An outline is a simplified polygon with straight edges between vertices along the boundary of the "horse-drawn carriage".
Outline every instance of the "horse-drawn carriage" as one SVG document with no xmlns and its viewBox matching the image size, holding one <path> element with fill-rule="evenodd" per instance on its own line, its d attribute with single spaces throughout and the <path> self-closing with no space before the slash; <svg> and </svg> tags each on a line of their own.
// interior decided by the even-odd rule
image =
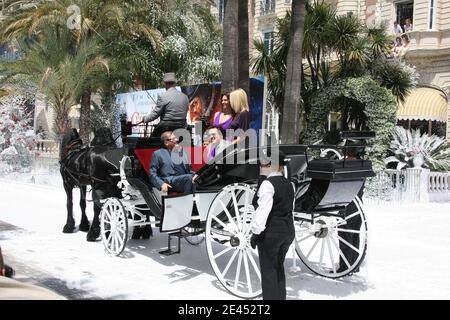
<svg viewBox="0 0 450 320">
<path fill-rule="evenodd" d="M 180 253 L 181 238 L 194 245 L 205 240 L 208 259 L 217 278 L 230 293 L 243 298 L 254 298 L 261 294 L 261 278 L 257 250 L 250 247 L 250 227 L 255 211 L 252 204 L 259 178 L 258 154 L 262 148 L 228 148 L 208 163 L 198 166 L 195 190 L 193 194 L 163 194 L 149 184 L 148 171 L 151 155 L 160 146 L 158 140 L 128 137 L 124 139 L 125 154 L 120 162 L 120 181 L 121 197 L 110 197 L 104 200 L 100 215 L 101 238 L 107 252 L 117 256 L 124 250 L 132 228 L 157 227 L 163 233 L 168 233 L 168 248 L 160 253 L 167 254 Z M 280 149 L 285 153 L 288 161 L 284 174 L 292 183 L 295 189 L 294 223 L 296 232 L 295 247 L 298 257 L 311 271 L 324 277 L 337 278 L 350 274 L 356 270 L 364 259 L 367 246 L 367 225 L 361 202 L 361 195 L 365 178 L 373 175 L 371 162 L 361 157 L 348 157 L 349 152 L 356 149 L 363 151 L 366 139 L 372 137 L 372 133 L 345 132 L 341 135 L 345 139 L 358 139 L 359 144 L 341 147 L 326 145 L 279 145 Z M 314 149 L 331 149 L 340 155 L 341 160 L 313 159 Z M 177 249 L 172 248 L 171 239 L 177 239 Z M 194 147 L 190 149 L 191 154 L 195 153 Z"/>
</svg>

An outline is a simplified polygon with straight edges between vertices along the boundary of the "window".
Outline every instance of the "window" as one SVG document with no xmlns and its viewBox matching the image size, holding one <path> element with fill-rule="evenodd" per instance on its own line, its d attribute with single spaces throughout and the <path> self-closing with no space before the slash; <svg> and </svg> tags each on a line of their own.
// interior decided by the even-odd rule
<svg viewBox="0 0 450 320">
<path fill-rule="evenodd" d="M 226 0 L 219 0 L 218 11 L 218 17 L 219 23 L 223 23 L 224 15 L 224 1 Z"/>
<path fill-rule="evenodd" d="M 436 0 L 430 0 L 429 13 L 429 30 L 434 29 L 434 24 L 436 8 L 435 9 L 436 4 Z"/>
<path fill-rule="evenodd" d="M 396 4 L 396 20 L 399 24 L 404 32 L 412 31 L 413 25 L 413 15 L 414 1 L 408 1 L 404 2 L 401 2 Z"/>
<path fill-rule="evenodd" d="M 272 53 L 273 49 L 273 44 L 274 32 L 272 31 L 268 31 L 270 32 L 264 32 L 264 45 L 266 49 L 267 49 L 269 53 Z"/>
<path fill-rule="evenodd" d="M 261 8 L 261 15 L 264 15 L 275 12 L 276 1 L 274 0 L 263 0 L 260 2 Z"/>
</svg>

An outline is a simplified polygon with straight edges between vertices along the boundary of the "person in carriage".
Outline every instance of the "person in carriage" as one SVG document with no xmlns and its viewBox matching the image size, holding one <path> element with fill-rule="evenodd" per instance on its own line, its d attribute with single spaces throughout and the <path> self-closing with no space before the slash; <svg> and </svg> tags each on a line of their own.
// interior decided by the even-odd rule
<svg viewBox="0 0 450 320">
<path fill-rule="evenodd" d="M 162 148 L 154 152 L 151 160 L 149 176 L 150 182 L 152 186 L 165 193 L 169 192 L 169 189 L 178 193 L 193 193 L 193 183 L 196 177 L 193 171 L 192 171 L 190 163 L 182 149 L 178 144 L 178 140 L 172 131 L 164 131 L 161 136 L 161 140 Z"/>
<path fill-rule="evenodd" d="M 160 122 L 157 124 L 152 133 L 152 137 L 158 137 L 165 131 L 172 131 L 181 128 L 186 128 L 187 126 L 186 120 L 189 103 L 189 97 L 176 89 L 176 81 L 175 73 L 172 72 L 164 74 L 164 82 L 166 91 L 158 96 L 158 99 L 155 107 L 150 114 L 144 117 L 143 123 L 147 123 L 153 121 L 159 118 Z"/>
</svg>

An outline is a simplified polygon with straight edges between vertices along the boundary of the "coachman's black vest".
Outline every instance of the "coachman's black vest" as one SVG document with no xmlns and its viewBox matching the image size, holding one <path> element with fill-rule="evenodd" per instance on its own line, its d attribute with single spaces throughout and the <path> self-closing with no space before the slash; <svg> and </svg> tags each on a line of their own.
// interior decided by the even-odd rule
<svg viewBox="0 0 450 320">
<path fill-rule="evenodd" d="M 294 196 L 294 191 L 291 183 L 287 179 L 282 176 L 273 176 L 266 179 L 273 185 L 275 192 L 274 192 L 272 209 L 267 219 L 265 232 L 276 232 L 278 233 L 293 232 L 294 228 L 292 215 Z M 257 192 L 253 202 L 256 210 L 257 204 Z"/>
</svg>

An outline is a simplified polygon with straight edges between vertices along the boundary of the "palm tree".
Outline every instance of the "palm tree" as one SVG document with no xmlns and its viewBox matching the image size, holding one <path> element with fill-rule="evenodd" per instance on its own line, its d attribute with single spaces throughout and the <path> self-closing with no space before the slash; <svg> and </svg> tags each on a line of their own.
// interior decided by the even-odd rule
<svg viewBox="0 0 450 320">
<path fill-rule="evenodd" d="M 49 25 L 54 26 L 67 27 L 71 30 L 72 40 L 69 52 L 75 56 L 80 49 L 82 42 L 94 39 L 99 42 L 107 42 L 106 38 L 111 40 L 111 35 L 116 36 L 120 33 L 124 37 L 132 39 L 138 37 L 146 39 L 156 47 L 160 40 L 160 34 L 158 30 L 138 19 L 144 16 L 137 14 L 137 10 L 151 0 L 133 0 L 125 2 L 118 0 L 103 1 L 91 0 L 57 0 L 53 1 L 37 0 L 35 7 L 19 9 L 8 15 L 2 25 L 5 26 L 2 37 L 7 40 L 38 34 Z M 91 93 L 97 89 L 97 82 L 92 82 L 82 86 L 83 91 L 80 97 L 81 106 L 80 135 L 85 141 L 89 141 Z"/>
<path fill-rule="evenodd" d="M 238 17 L 239 24 L 238 25 L 238 72 L 239 78 L 238 82 L 240 88 L 244 89 L 248 95 L 249 91 L 249 33 L 248 4 L 248 0 L 239 0 Z"/>
<path fill-rule="evenodd" d="M 306 0 L 292 1 L 292 15 L 290 29 L 290 39 L 289 48 L 286 65 L 286 71 L 285 91 L 282 118 L 282 123 L 280 137 L 282 143 L 297 143 L 299 139 L 303 117 L 303 111 L 301 107 L 301 85 L 302 63 L 302 56 L 303 34 L 306 10 L 305 9 Z"/>
<path fill-rule="evenodd" d="M 224 0 L 224 9 L 223 30 L 224 30 L 223 43 L 222 78 L 222 91 L 231 91 L 239 87 L 239 64 L 238 60 L 239 54 L 238 48 L 239 38 L 239 4 L 239 0 Z"/>
<path fill-rule="evenodd" d="M 296 66 L 300 69 L 301 96 L 303 100 L 304 119 L 308 123 L 310 116 L 310 100 L 321 90 L 326 90 L 327 86 L 340 78 L 368 76 L 377 81 L 380 85 L 389 89 L 396 98 L 400 101 L 406 97 L 417 81 L 414 70 L 396 62 L 387 62 L 386 57 L 389 52 L 389 38 L 384 27 L 378 26 L 369 28 L 362 26 L 356 17 L 342 16 L 336 17 L 336 12 L 330 5 L 318 0 L 306 5 L 306 15 L 304 25 L 303 49 L 304 65 L 299 62 Z M 291 69 L 287 64 L 287 52 L 290 48 L 290 35 L 287 31 L 293 19 L 289 11 L 284 18 L 278 20 L 273 53 L 265 51 L 262 43 L 254 42 L 259 55 L 252 58 L 253 70 L 258 73 L 268 75 L 269 97 L 279 111 L 283 114 L 281 127 L 285 134 L 281 134 L 283 141 L 295 130 L 300 131 L 299 126 L 295 127 L 294 122 L 302 124 L 302 113 L 296 113 L 295 104 L 287 101 L 286 93 L 292 81 L 286 79 L 287 71 Z M 343 97 L 334 102 L 336 111 L 341 111 L 344 129 L 350 124 L 360 127 L 364 127 L 365 120 L 364 106 L 354 100 Z M 285 107 L 292 108 L 285 113 Z"/>
<path fill-rule="evenodd" d="M 34 41 L 20 42 L 20 49 L 26 53 L 25 58 L 14 63 L 13 67 L 16 75 L 26 75 L 41 87 L 39 88 L 47 95 L 52 106 L 55 112 L 55 127 L 58 134 L 62 136 L 67 131 L 69 124 L 68 114 L 71 107 L 77 103 L 85 90 L 85 86 L 90 84 L 95 79 L 97 74 L 107 72 L 108 68 L 107 61 L 99 55 L 99 47 L 94 39 L 83 41 L 79 43 L 79 47 L 76 54 L 71 54 L 69 49 L 72 47 L 72 33 L 66 28 L 46 28 Z"/>
</svg>

